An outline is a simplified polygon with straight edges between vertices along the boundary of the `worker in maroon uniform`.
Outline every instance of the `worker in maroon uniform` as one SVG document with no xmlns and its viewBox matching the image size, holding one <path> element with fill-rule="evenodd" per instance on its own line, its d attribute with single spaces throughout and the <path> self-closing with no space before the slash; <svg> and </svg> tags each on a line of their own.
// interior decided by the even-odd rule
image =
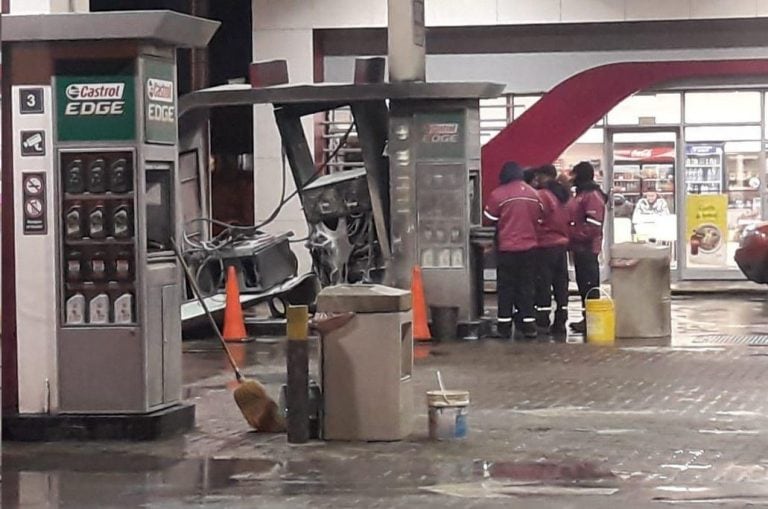
<svg viewBox="0 0 768 509">
<path fill-rule="evenodd" d="M 513 317 L 515 318 L 515 328 L 517 335 L 530 339 L 538 337 L 534 314 L 534 301 L 535 295 L 534 278 L 538 223 L 541 217 L 542 207 L 537 192 L 523 181 L 524 175 L 523 170 L 516 162 L 508 162 L 503 166 L 500 176 L 500 186 L 493 191 L 483 213 L 487 218 L 497 223 L 497 282 L 498 304 L 498 328 L 500 337 L 511 338 Z"/>
<path fill-rule="evenodd" d="M 576 195 L 569 203 L 570 218 L 572 222 L 570 248 L 572 253 L 578 290 L 581 297 L 583 310 L 587 294 L 590 290 L 600 285 L 600 280 L 598 256 L 602 248 L 603 230 L 607 197 L 600 187 L 594 180 L 594 167 L 588 162 L 580 162 L 572 170 L 572 182 L 576 189 Z M 586 323 L 583 318 L 580 322 L 570 324 L 573 332 L 586 333 Z"/>
<path fill-rule="evenodd" d="M 546 165 L 536 169 L 535 183 L 543 209 L 538 238 L 536 285 L 536 323 L 540 330 L 546 330 L 556 338 L 564 338 L 567 333 L 566 326 L 568 311 L 568 273 L 567 254 L 570 232 L 570 217 L 566 205 L 570 197 L 570 190 L 557 181 L 557 169 L 552 165 Z M 553 297 L 555 303 L 554 320 L 550 322 Z"/>
</svg>

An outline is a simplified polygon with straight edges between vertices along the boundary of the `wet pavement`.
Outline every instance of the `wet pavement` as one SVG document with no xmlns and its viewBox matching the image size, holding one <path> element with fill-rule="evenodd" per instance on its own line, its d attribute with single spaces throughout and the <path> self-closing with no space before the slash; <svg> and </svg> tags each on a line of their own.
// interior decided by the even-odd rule
<svg viewBox="0 0 768 509">
<path fill-rule="evenodd" d="M 673 340 L 625 340 L 610 348 L 547 342 L 521 343 L 487 340 L 436 345 L 428 358 L 418 361 L 414 371 L 416 412 L 412 437 L 395 443 L 330 443 L 316 441 L 300 446 L 287 445 L 285 436 L 250 433 L 231 397 L 231 376 L 216 344 L 204 340 L 184 343 L 185 394 L 197 407 L 197 428 L 186 436 L 149 443 L 104 442 L 92 443 L 3 444 L 2 508 L 146 508 L 441 507 L 601 508 L 690 507 L 768 507 L 768 325 L 768 303 L 759 295 L 744 297 L 689 296 L 673 301 Z M 424 391 L 436 388 L 434 371 L 439 369 L 448 386 L 471 392 L 468 439 L 460 442 L 429 442 Z M 283 342 L 255 343 L 236 348 L 247 376 L 261 379 L 275 397 L 284 378 Z"/>
</svg>

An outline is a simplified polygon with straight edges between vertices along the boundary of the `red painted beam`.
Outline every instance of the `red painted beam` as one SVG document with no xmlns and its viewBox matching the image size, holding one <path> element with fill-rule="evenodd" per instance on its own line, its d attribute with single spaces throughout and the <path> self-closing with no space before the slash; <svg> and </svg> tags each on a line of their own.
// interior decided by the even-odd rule
<svg viewBox="0 0 768 509">
<path fill-rule="evenodd" d="M 482 148 L 483 193 L 484 198 L 497 186 L 499 172 L 505 161 L 516 161 L 522 165 L 537 165 L 551 163 L 555 160 L 589 128 L 624 99 L 638 92 L 670 81 L 699 77 L 744 76 L 768 76 L 768 60 L 762 59 L 737 60 L 642 62 L 614 63 L 590 69 L 573 76 L 556 86 L 516 120 L 510 124 Z"/>
</svg>

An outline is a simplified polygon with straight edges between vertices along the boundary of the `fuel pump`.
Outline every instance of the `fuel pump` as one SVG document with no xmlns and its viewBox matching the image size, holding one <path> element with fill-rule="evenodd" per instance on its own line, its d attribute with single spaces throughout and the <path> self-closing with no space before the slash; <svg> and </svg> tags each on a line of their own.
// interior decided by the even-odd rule
<svg viewBox="0 0 768 509">
<path fill-rule="evenodd" d="M 390 106 L 389 149 L 391 232 L 392 258 L 388 268 L 387 278 L 391 284 L 405 288 L 409 286 L 413 265 L 419 265 L 422 269 L 427 300 L 430 306 L 455 306 L 459 308 L 459 337 L 478 337 L 482 310 L 482 287 L 478 287 L 477 268 L 479 261 L 470 244 L 470 230 L 481 222 L 480 173 L 479 100 L 475 98 L 393 101 Z"/>
<path fill-rule="evenodd" d="M 4 251 L 3 266 L 13 262 L 14 297 L 3 305 L 3 360 L 14 364 L 18 372 L 13 384 L 4 388 L 4 433 L 11 439 L 92 438 L 154 438 L 168 432 L 192 427 L 195 407 L 181 402 L 181 273 L 172 252 L 172 242 L 179 239 L 178 152 L 176 110 L 176 47 L 205 47 L 219 23 L 166 11 L 141 11 L 13 17 L 3 21 L 3 58 L 9 60 L 11 97 L 2 107 L 11 109 L 11 124 L 2 127 L 12 134 L 12 143 L 3 143 L 3 186 L 14 186 L 13 203 L 5 203 L 15 216 L 16 232 L 3 229 L 3 244 L 14 248 Z"/>
</svg>

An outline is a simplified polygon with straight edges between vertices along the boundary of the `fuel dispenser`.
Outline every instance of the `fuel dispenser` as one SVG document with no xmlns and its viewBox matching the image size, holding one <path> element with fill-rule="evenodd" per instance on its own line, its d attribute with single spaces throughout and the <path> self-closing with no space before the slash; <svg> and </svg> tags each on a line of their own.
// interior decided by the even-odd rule
<svg viewBox="0 0 768 509">
<path fill-rule="evenodd" d="M 470 242 L 470 229 L 481 224 L 480 177 L 480 147 L 479 98 L 457 98 L 449 100 L 393 100 L 390 105 L 389 160 L 392 259 L 388 271 L 389 283 L 402 288 L 409 288 L 412 266 L 421 265 L 428 304 L 432 306 L 459 306 L 459 337 L 478 337 L 482 311 L 482 289 L 478 285 L 476 264 L 480 262 L 474 254 Z"/>
<path fill-rule="evenodd" d="M 417 264 L 422 266 L 427 302 L 433 306 L 458 306 L 458 337 L 475 338 L 483 334 L 482 257 L 477 244 L 469 239 L 481 222 L 479 99 L 497 97 L 503 92 L 503 85 L 484 82 L 364 82 L 293 86 L 280 83 L 267 86 L 234 85 L 198 90 L 180 98 L 181 115 L 222 106 L 272 103 L 283 147 L 309 228 L 307 244 L 322 286 L 349 283 L 379 283 L 410 290 L 412 269 Z M 351 109 L 364 168 L 324 173 L 326 164 L 316 165 L 301 123 L 303 117 L 347 106 Z M 366 66 L 379 67 L 374 59 L 357 60 L 355 76 L 366 76 Z M 276 62 L 251 64 L 258 75 L 262 66 L 274 67 Z M 288 66 L 283 63 L 285 79 Z"/>
<path fill-rule="evenodd" d="M 176 47 L 205 47 L 219 23 L 165 11 L 7 17 L 3 25 L 3 57 L 10 72 L 10 100 L 2 105 L 10 111 L 10 125 L 4 125 L 3 164 L 3 186 L 11 187 L 13 228 L 3 228 L 4 259 L 4 271 L 11 261 L 16 271 L 3 274 L 3 282 L 14 280 L 12 298 L 3 305 L 3 360 L 17 369 L 16 379 L 4 391 L 5 436 L 18 439 L 83 438 L 151 438 L 193 425 L 195 408 L 181 403 L 181 273 L 173 254 L 173 242 L 179 236 L 177 115 L 176 110 Z"/>
</svg>

